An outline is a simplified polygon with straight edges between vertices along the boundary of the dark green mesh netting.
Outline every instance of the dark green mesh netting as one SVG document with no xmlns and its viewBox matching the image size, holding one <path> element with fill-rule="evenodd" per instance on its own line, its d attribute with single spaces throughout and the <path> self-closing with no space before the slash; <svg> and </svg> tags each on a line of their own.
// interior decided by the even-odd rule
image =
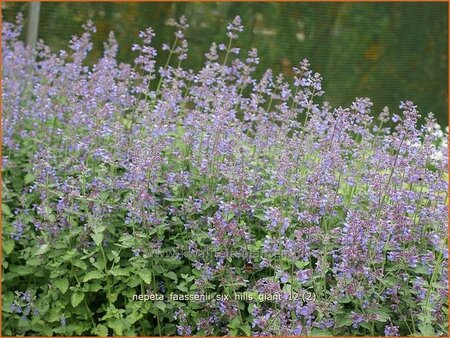
<svg viewBox="0 0 450 338">
<path fill-rule="evenodd" d="M 81 25 L 91 18 L 97 27 L 94 43 L 95 47 L 89 59 L 92 63 L 102 54 L 102 42 L 106 40 L 109 32 L 113 29 L 121 46 L 119 57 L 121 61 L 132 62 L 135 56 L 130 50 L 132 44 L 138 42 L 138 32 L 149 26 L 153 27 L 157 34 L 156 47 L 160 48 L 162 42 L 173 42 L 173 29 L 164 25 L 168 18 L 185 15 L 191 24 L 188 33 L 190 48 L 185 66 L 195 69 L 204 61 L 204 55 L 212 41 L 220 42 L 225 40 L 226 25 L 236 14 L 242 17 L 245 29 L 238 42 L 244 54 L 251 47 L 257 47 L 261 59 L 259 75 L 267 68 L 271 68 L 276 72 L 282 72 L 288 77 L 292 75 L 291 67 L 296 65 L 301 58 L 308 58 L 313 69 L 323 75 L 324 81 L 325 99 L 334 106 L 347 105 L 356 97 L 370 97 L 374 103 L 374 111 L 378 113 L 386 104 L 394 113 L 400 101 L 409 100 L 415 101 L 423 115 L 432 110 L 443 127 L 448 125 L 448 3 L 443 3 L 174 3 L 41 3 L 38 36 L 55 50 L 64 49 L 72 35 L 82 33 Z M 29 3 L 3 3 L 3 20 L 12 21 L 18 12 L 24 13 L 26 25 Z M 166 55 L 160 50 L 159 63 L 164 64 Z"/>
</svg>

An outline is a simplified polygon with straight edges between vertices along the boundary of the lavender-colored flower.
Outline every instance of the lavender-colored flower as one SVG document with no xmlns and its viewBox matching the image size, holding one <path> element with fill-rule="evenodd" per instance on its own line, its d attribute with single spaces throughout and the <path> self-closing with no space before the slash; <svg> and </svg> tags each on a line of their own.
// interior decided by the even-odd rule
<svg viewBox="0 0 450 338">
<path fill-rule="evenodd" d="M 363 314 L 359 314 L 352 311 L 350 315 L 350 320 L 351 318 L 353 322 L 352 326 L 353 328 L 357 328 L 359 327 L 361 323 L 365 322 L 365 318 Z"/>
<path fill-rule="evenodd" d="M 399 327 L 391 324 L 390 325 L 386 325 L 385 330 L 384 329 L 385 336 L 399 336 Z"/>
<path fill-rule="evenodd" d="M 12 225 L 13 225 L 15 232 L 11 234 L 11 238 L 17 241 L 18 240 L 22 238 L 24 231 L 24 227 L 25 227 L 22 221 L 21 220 L 17 220 L 15 221 L 14 221 Z"/>
<path fill-rule="evenodd" d="M 236 16 L 231 23 L 228 24 L 227 29 L 228 31 L 227 36 L 231 39 L 237 39 L 238 37 L 238 32 L 242 32 L 243 31 L 243 27 L 241 23 L 241 19 L 240 16 Z"/>
<path fill-rule="evenodd" d="M 190 326 L 188 325 L 177 325 L 177 333 L 181 336 L 188 336 L 192 335 L 192 330 Z"/>
</svg>

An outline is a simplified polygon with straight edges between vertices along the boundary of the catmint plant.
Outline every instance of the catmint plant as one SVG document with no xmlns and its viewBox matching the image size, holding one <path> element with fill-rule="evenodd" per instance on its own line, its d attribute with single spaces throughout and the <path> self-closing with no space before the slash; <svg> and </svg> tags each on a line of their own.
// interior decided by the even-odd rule
<svg viewBox="0 0 450 338">
<path fill-rule="evenodd" d="M 265 67 L 255 48 L 238 48 L 238 38 L 246 32 L 238 15 L 224 29 L 224 41 L 213 42 L 204 55 L 204 63 L 195 71 L 184 66 L 189 55 L 187 17 L 167 22 L 174 30 L 174 41 L 154 46 L 155 31 L 150 27 L 139 32 L 140 43 L 132 46 L 133 64 L 117 61 L 118 44 L 112 32 L 105 43 L 103 54 L 93 66 L 86 63 L 96 26 L 88 21 L 81 36 L 70 39 L 67 49 L 55 53 L 41 40 L 33 51 L 20 40 L 22 16 L 14 23 L 4 23 L 2 31 L 2 142 L 2 247 L 3 253 L 2 312 L 3 335 L 33 335 L 218 336 L 309 335 L 382 336 L 448 336 L 448 129 L 443 132 L 431 112 L 419 126 L 419 108 L 409 99 L 376 113 L 372 100 L 360 96 L 348 107 L 334 107 L 323 99 L 322 75 L 313 71 L 308 60 L 300 58 L 291 78 L 266 68 L 260 79 L 254 76 L 256 67 Z M 166 57 L 161 65 L 155 60 L 158 53 Z"/>
</svg>

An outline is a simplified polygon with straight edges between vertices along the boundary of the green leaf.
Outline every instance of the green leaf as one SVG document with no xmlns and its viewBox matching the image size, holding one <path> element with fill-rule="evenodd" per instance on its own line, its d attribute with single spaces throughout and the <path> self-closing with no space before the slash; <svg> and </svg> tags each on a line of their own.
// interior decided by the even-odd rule
<svg viewBox="0 0 450 338">
<path fill-rule="evenodd" d="M 111 319 L 113 320 L 108 320 L 107 324 L 109 325 L 107 326 L 114 330 L 114 334 L 117 335 L 122 335 L 125 328 L 125 325 L 122 319 Z"/>
<path fill-rule="evenodd" d="M 72 294 L 71 299 L 71 303 L 74 308 L 76 307 L 84 300 L 85 294 L 80 292 L 76 292 Z"/>
<path fill-rule="evenodd" d="M 210 201 L 205 203 L 204 203 L 201 208 L 204 212 L 205 211 L 209 209 L 213 204 L 214 203 Z"/>
<path fill-rule="evenodd" d="M 31 274 L 34 274 L 36 269 L 35 267 L 29 266 L 15 266 L 15 268 L 17 267 L 17 271 L 18 275 L 23 276 Z M 13 269 L 10 270 L 13 271 Z M 16 269 L 14 269 L 15 272 Z"/>
<path fill-rule="evenodd" d="M 8 205 L 4 204 L 2 204 L 2 213 L 6 215 L 6 216 L 10 216 L 12 214 Z"/>
<path fill-rule="evenodd" d="M 15 242 L 12 240 L 6 240 L 2 242 L 2 246 L 3 250 L 7 256 L 8 255 L 11 254 L 15 246 Z"/>
<path fill-rule="evenodd" d="M 151 284 L 152 280 L 152 275 L 151 271 L 145 270 L 140 272 L 139 271 L 139 275 L 143 281 L 147 284 Z"/>
<path fill-rule="evenodd" d="M 335 321 L 337 325 L 338 328 L 352 325 L 353 321 L 346 315 L 338 315 Z"/>
<path fill-rule="evenodd" d="M 53 331 L 52 328 L 44 326 L 43 325 L 40 332 L 42 332 L 42 335 L 47 336 L 51 336 L 53 335 Z"/>
<path fill-rule="evenodd" d="M 12 291 L 8 291 L 4 292 L 3 290 L 3 298 L 2 307 L 2 311 L 6 313 L 11 313 L 13 312 L 11 308 L 10 307 L 13 302 L 15 297 L 13 292 Z"/>
<path fill-rule="evenodd" d="M 63 261 L 71 261 L 73 258 L 77 253 L 76 249 L 72 249 L 72 250 L 67 251 L 67 253 L 61 257 Z"/>
<path fill-rule="evenodd" d="M 35 180 L 35 176 L 33 174 L 29 173 L 25 175 L 24 180 L 25 185 L 30 183 L 34 181 Z"/>
<path fill-rule="evenodd" d="M 58 269 L 51 271 L 50 276 L 51 279 L 54 279 L 66 274 L 66 271 L 62 269 Z"/>
<path fill-rule="evenodd" d="M 178 277 L 177 276 L 173 271 L 170 271 L 166 273 L 165 276 L 175 281 L 176 282 L 178 281 Z"/>
<path fill-rule="evenodd" d="M 35 305 L 41 316 L 42 316 L 46 315 L 50 308 L 50 304 L 48 304 L 48 297 L 47 299 L 43 298 L 41 298 L 35 302 Z M 1 304 L 3 305 L 3 308 L 5 308 L 5 304 Z"/>
<path fill-rule="evenodd" d="M 184 198 L 179 198 L 172 197 L 168 198 L 164 198 L 165 201 L 172 202 L 181 202 L 185 200 Z"/>
<path fill-rule="evenodd" d="M 129 280 L 127 284 L 128 287 L 133 288 L 137 286 L 138 285 L 140 285 L 141 281 L 139 278 L 133 278 L 129 279 Z"/>
<path fill-rule="evenodd" d="M 93 279 L 100 279 L 104 277 L 104 275 L 101 271 L 95 270 L 88 272 L 85 276 L 83 280 L 85 282 L 86 282 Z"/>
<path fill-rule="evenodd" d="M 414 271 L 415 273 L 424 275 L 428 275 L 428 268 L 425 266 L 419 266 L 414 269 Z"/>
<path fill-rule="evenodd" d="M 73 335 L 80 336 L 84 332 L 90 327 L 90 325 L 83 323 L 72 323 L 68 325 L 67 324 L 67 329 L 70 334 Z"/>
<path fill-rule="evenodd" d="M 245 325 L 240 326 L 240 328 L 244 333 L 247 336 L 252 336 L 252 333 L 251 328 L 249 324 L 245 324 Z"/>
<path fill-rule="evenodd" d="M 360 324 L 360 326 L 370 331 L 371 329 L 371 324 L 369 323 L 364 322 Z"/>
<path fill-rule="evenodd" d="M 310 335 L 313 336 L 333 336 L 333 335 L 330 331 L 326 330 L 322 330 L 315 328 L 313 328 Z"/>
<path fill-rule="evenodd" d="M 114 303 L 116 301 L 119 294 L 120 293 L 114 292 L 110 292 L 112 293 L 107 294 L 107 299 L 111 302 L 109 303 Z"/>
<path fill-rule="evenodd" d="M 433 326 L 430 324 L 419 324 L 418 327 L 423 336 L 435 336 L 435 332 Z"/>
<path fill-rule="evenodd" d="M 90 235 L 91 237 L 94 241 L 97 246 L 100 246 L 102 243 L 104 237 L 103 233 L 94 233 Z"/>
<path fill-rule="evenodd" d="M 121 245 L 118 245 L 124 248 L 130 248 L 134 246 L 135 240 L 133 236 L 129 235 L 125 235 L 119 239 L 119 243 L 120 241 Z"/>
<path fill-rule="evenodd" d="M 60 318 L 62 310 L 60 308 L 56 308 L 56 307 L 49 310 L 48 314 L 46 314 L 45 319 L 47 322 L 52 323 L 58 321 Z"/>
<path fill-rule="evenodd" d="M 177 288 L 178 289 L 183 292 L 187 293 L 189 291 L 186 287 L 184 282 L 180 283 L 182 284 L 176 286 Z"/>
<path fill-rule="evenodd" d="M 154 304 L 156 308 L 160 309 L 161 311 L 165 311 L 166 309 L 166 304 L 162 301 L 156 301 Z"/>
<path fill-rule="evenodd" d="M 228 221 L 232 220 L 235 215 L 233 212 L 229 212 L 231 213 L 227 213 L 225 216 L 225 220 Z"/>
<path fill-rule="evenodd" d="M 85 285 L 85 289 L 83 290 L 84 292 L 88 291 L 91 292 L 97 292 L 102 289 L 103 289 L 103 286 L 102 286 L 100 281 L 97 280 Z M 87 290 L 85 291 L 84 290 Z"/>
<path fill-rule="evenodd" d="M 34 266 L 38 266 L 42 264 L 42 258 L 40 257 L 31 257 L 33 258 L 29 258 L 26 262 L 26 265 Z"/>
<path fill-rule="evenodd" d="M 237 335 L 238 330 L 237 329 L 233 329 L 228 332 L 230 332 L 230 336 L 234 337 L 238 336 Z"/>
<path fill-rule="evenodd" d="M 273 201 L 275 199 L 272 197 L 268 198 L 265 198 L 260 201 L 261 204 L 269 203 Z"/>
<path fill-rule="evenodd" d="M 100 271 L 104 271 L 106 267 L 106 262 L 103 256 L 99 256 L 97 261 L 92 261 L 91 264 Z"/>
<path fill-rule="evenodd" d="M 50 248 L 48 243 L 44 243 L 46 244 L 42 244 L 39 248 L 35 254 L 36 255 L 41 255 L 47 252 Z"/>
<path fill-rule="evenodd" d="M 342 298 L 338 299 L 338 302 L 341 303 L 348 303 L 352 302 L 352 298 L 349 296 L 347 295 Z"/>
<path fill-rule="evenodd" d="M 297 261 L 295 262 L 295 266 L 300 269 L 302 269 L 308 265 L 309 263 L 310 262 L 306 262 L 302 260 L 301 261 Z"/>
<path fill-rule="evenodd" d="M 380 310 L 379 312 L 376 312 L 376 314 L 378 317 L 378 321 L 383 322 L 387 322 L 390 318 L 389 314 L 385 312 Z"/>
<path fill-rule="evenodd" d="M 240 319 L 239 317 L 234 317 L 230 323 L 229 322 L 228 327 L 232 329 L 236 329 L 239 328 L 240 324 L 241 324 Z"/>
<path fill-rule="evenodd" d="M 76 259 L 71 262 L 73 266 L 80 268 L 80 269 L 85 270 L 87 269 L 87 264 L 83 261 L 79 259 Z"/>
<path fill-rule="evenodd" d="M 113 269 L 109 271 L 110 274 L 114 276 L 129 276 L 130 273 L 129 272 L 127 269 L 120 268 L 118 267 L 114 267 Z"/>
<path fill-rule="evenodd" d="M 127 324 L 130 326 L 137 322 L 138 321 L 143 318 L 143 314 L 139 312 L 133 312 L 127 316 L 125 320 L 126 320 Z"/>
<path fill-rule="evenodd" d="M 254 214 L 254 217 L 262 221 L 267 221 L 267 219 L 265 215 L 263 214 L 261 214 L 257 213 L 259 214 Z"/>
<path fill-rule="evenodd" d="M 62 294 L 66 293 L 68 289 L 69 283 L 67 278 L 62 278 L 64 279 L 59 279 L 54 281 L 53 284 L 56 287 L 60 290 Z"/>
</svg>

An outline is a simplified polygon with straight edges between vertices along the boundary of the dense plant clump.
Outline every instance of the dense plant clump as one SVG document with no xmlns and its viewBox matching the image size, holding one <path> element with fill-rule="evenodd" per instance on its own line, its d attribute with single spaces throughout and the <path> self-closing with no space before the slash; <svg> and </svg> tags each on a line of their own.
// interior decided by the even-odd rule
<svg viewBox="0 0 450 338">
<path fill-rule="evenodd" d="M 73 37 L 67 50 L 54 54 L 42 42 L 31 52 L 20 40 L 21 21 L 2 25 L 3 74 L 3 176 L 2 187 L 3 239 L 3 335 L 256 335 L 447 335 L 448 282 L 447 278 L 448 142 L 430 112 L 422 126 L 417 127 L 418 112 L 412 101 L 402 102 L 396 115 L 386 108 L 374 119 L 369 98 L 357 98 L 350 107 L 333 108 L 327 103 L 316 103 L 323 93 L 320 74 L 312 72 L 307 59 L 298 63 L 293 83 L 268 69 L 260 80 L 251 76 L 260 59 L 253 48 L 241 59 L 235 41 L 243 28 L 238 16 L 228 25 L 226 43 L 213 43 L 199 72 L 183 68 L 189 47 L 184 34 L 188 26 L 184 17 L 170 23 L 176 28 L 174 42 L 161 48 L 168 53 L 167 62 L 158 68 L 154 60 L 157 50 L 152 46 L 153 30 L 149 28 L 139 34 L 143 43 L 132 47 L 137 56 L 133 65 L 116 62 L 117 44 L 112 33 L 105 44 L 104 55 L 92 68 L 84 64 L 95 28 L 90 22 L 81 37 Z"/>
</svg>

